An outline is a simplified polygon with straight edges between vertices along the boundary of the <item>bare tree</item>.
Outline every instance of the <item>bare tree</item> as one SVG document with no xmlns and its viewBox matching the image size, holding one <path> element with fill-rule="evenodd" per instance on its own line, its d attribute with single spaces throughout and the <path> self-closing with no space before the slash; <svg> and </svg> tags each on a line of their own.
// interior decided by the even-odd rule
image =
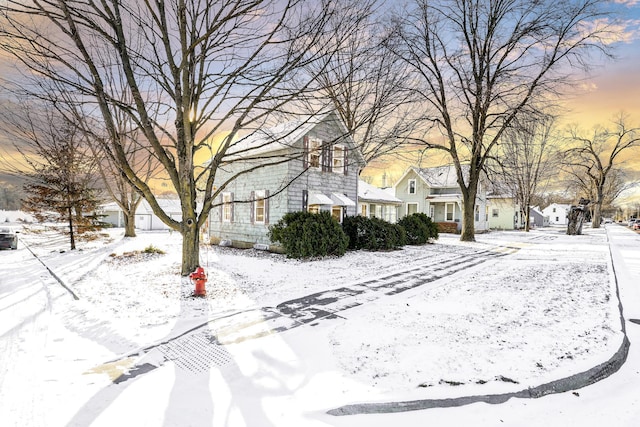
<svg viewBox="0 0 640 427">
<path fill-rule="evenodd" d="M 415 124 L 410 113 L 412 108 L 410 100 L 414 95 L 407 87 L 408 71 L 406 65 L 396 60 L 395 56 L 383 46 L 384 35 L 382 26 L 378 21 L 377 1 L 373 0 L 366 0 L 358 3 L 357 19 L 361 20 L 356 31 L 342 28 L 340 20 L 335 23 L 335 35 L 340 39 L 344 39 L 344 47 L 333 55 L 327 52 L 327 56 L 332 59 L 326 64 L 313 63 L 313 72 L 318 75 L 319 93 L 326 98 L 333 107 L 358 145 L 367 163 L 389 153 L 403 145 Z"/>
<path fill-rule="evenodd" d="M 215 1 L 159 0 L 152 2 L 109 0 L 98 2 L 63 0 L 52 2 L 6 0 L 1 7 L 0 35 L 2 48 L 30 71 L 54 80 L 83 102 L 89 100 L 98 108 L 108 136 L 109 151 L 123 177 L 144 197 L 160 220 L 183 235 L 182 274 L 186 275 L 199 265 L 199 229 L 204 224 L 215 200 L 229 182 L 214 186 L 217 171 L 227 163 L 251 154 L 249 148 L 233 150 L 238 137 L 271 121 L 275 113 L 294 109 L 287 106 L 314 92 L 315 75 L 307 73 L 312 62 L 328 63 L 327 54 L 340 48 L 342 41 L 328 31 L 338 17 L 345 17 L 341 28 L 347 29 L 357 25 L 352 8 L 346 12 L 333 0 L 310 3 L 299 0 L 229 0 Z M 173 218 L 161 208 L 151 188 L 132 164 L 118 133 L 116 115 L 118 111 L 127 115 L 148 142 L 149 152 L 162 166 L 162 171 L 179 197 L 182 210 L 181 220 Z M 124 98 L 121 86 L 109 84 L 114 73 L 126 82 Z M 196 158 L 204 153 L 212 160 L 197 165 Z M 212 144 L 212 138 L 224 132 L 225 136 L 220 144 Z M 242 172 L 228 179 L 238 179 Z"/>
<path fill-rule="evenodd" d="M 554 144 L 554 137 L 553 132 L 554 120 L 551 116 L 546 119 L 538 120 L 518 119 L 515 126 L 504 133 L 496 153 L 499 166 L 497 173 L 499 182 L 503 182 L 516 199 L 525 222 L 524 228 L 527 233 L 530 229 L 530 206 L 539 189 L 543 188 L 548 181 L 552 172 L 557 170 L 557 148 Z"/>
<path fill-rule="evenodd" d="M 593 50 L 605 52 L 609 32 L 598 0 L 580 0 L 571 2 L 515 0 L 417 0 L 395 16 L 392 37 L 388 44 L 390 49 L 413 70 L 413 80 L 417 86 L 416 91 L 423 103 L 425 130 L 422 134 L 414 133 L 415 140 L 428 149 L 444 150 L 452 158 L 463 199 L 462 240 L 475 241 L 474 210 L 479 181 L 483 168 L 506 130 L 513 126 L 517 116 L 536 117 L 542 101 L 550 105 L 562 84 L 571 81 L 569 73 L 573 67 L 587 67 L 587 54 Z"/>
<path fill-rule="evenodd" d="M 13 172 L 22 174 L 27 180 L 24 186 L 26 196 L 22 201 L 22 207 L 40 220 L 61 220 L 67 223 L 71 250 L 76 248 L 75 239 L 76 233 L 92 227 L 90 217 L 95 211 L 101 200 L 98 186 L 97 163 L 89 148 L 83 134 L 53 107 L 36 110 L 27 107 L 13 112 L 11 134 L 15 139 L 14 148 L 22 156 L 23 164 L 27 165 L 27 170 L 17 169 Z"/>
<path fill-rule="evenodd" d="M 629 118 L 621 113 L 611 128 L 595 127 L 589 135 L 575 127 L 569 130 L 568 138 L 574 146 L 565 152 L 565 169 L 592 199 L 592 227 L 599 228 L 601 220 L 602 208 L 613 201 L 625 188 L 620 181 L 620 174 L 621 156 L 628 151 L 635 150 L 640 146 L 639 127 L 629 127 L 627 123 Z"/>
</svg>

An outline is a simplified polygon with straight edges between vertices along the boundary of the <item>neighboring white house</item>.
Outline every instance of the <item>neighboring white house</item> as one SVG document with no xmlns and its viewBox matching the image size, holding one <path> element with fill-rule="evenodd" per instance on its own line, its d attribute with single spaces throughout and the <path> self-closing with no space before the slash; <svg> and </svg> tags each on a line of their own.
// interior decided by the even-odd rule
<svg viewBox="0 0 640 427">
<path fill-rule="evenodd" d="M 457 231 L 461 230 L 462 216 L 462 194 L 456 179 L 456 175 L 454 165 L 429 168 L 410 167 L 397 182 L 394 187 L 396 197 L 402 200 L 403 204 L 400 208 L 399 218 L 417 212 L 426 213 L 435 223 L 457 223 Z M 488 229 L 489 207 L 487 203 L 486 182 L 482 178 L 478 186 L 474 218 L 474 228 L 478 231 L 484 231 Z"/>
<path fill-rule="evenodd" d="M 375 217 L 383 219 L 391 223 L 397 222 L 399 210 L 403 202 L 398 198 L 393 195 L 393 191 L 387 191 L 390 189 L 381 189 L 359 179 L 358 184 L 358 214 L 367 217 Z"/>
<path fill-rule="evenodd" d="M 542 210 L 543 215 L 549 218 L 549 225 L 567 225 L 568 223 L 567 217 L 571 207 L 569 204 L 561 204 L 553 203 Z"/>
<path fill-rule="evenodd" d="M 146 200 L 142 200 L 136 211 L 135 220 L 135 228 L 141 230 L 147 231 L 158 230 L 167 230 L 170 228 L 160 220 L 153 212 L 149 204 Z M 105 215 L 103 221 L 117 227 L 124 227 L 124 216 L 122 210 L 114 201 L 101 206 L 98 212 L 100 214 Z M 177 221 L 181 221 L 182 217 L 180 202 L 178 199 L 158 198 L 158 204 L 169 216 Z"/>
</svg>

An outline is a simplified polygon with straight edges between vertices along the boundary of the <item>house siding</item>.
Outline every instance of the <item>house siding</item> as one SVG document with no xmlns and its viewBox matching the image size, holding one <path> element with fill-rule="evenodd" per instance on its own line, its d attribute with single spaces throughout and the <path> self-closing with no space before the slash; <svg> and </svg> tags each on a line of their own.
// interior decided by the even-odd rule
<svg viewBox="0 0 640 427">
<path fill-rule="evenodd" d="M 230 240 L 236 242 L 243 242 L 255 244 L 268 244 L 269 240 L 267 236 L 269 224 L 278 221 L 287 211 L 287 205 L 286 200 L 287 190 L 278 193 L 287 182 L 283 178 L 287 173 L 287 164 L 279 164 L 258 169 L 231 182 L 223 191 L 233 193 L 233 215 L 232 222 L 226 222 L 222 220 L 222 193 L 216 201 L 219 206 L 214 207 L 210 216 L 210 234 L 221 240 Z M 267 216 L 268 220 L 266 224 L 252 222 L 252 214 L 253 204 L 251 200 L 252 192 L 263 190 L 269 191 L 267 206 Z M 221 182 L 229 178 L 234 171 L 229 170 L 228 172 L 218 171 Z M 247 162 L 237 162 L 237 171 L 241 167 L 245 168 L 251 164 Z"/>
<path fill-rule="evenodd" d="M 518 224 L 516 224 L 516 215 L 518 215 L 518 210 L 514 203 L 512 198 L 494 198 L 496 197 L 490 199 L 489 204 L 489 229 L 510 230 L 514 230 Z M 499 213 L 497 217 L 493 216 L 495 210 Z"/>
<path fill-rule="evenodd" d="M 400 219 L 408 214 L 408 205 L 412 203 L 417 203 L 417 211 L 428 215 L 429 213 L 427 204 L 425 200 L 426 195 L 430 194 L 430 189 L 425 184 L 423 180 L 417 176 L 416 172 L 410 171 L 403 179 L 396 184 L 396 191 L 395 196 L 403 201 L 403 204 L 400 209 L 399 215 Z M 409 180 L 416 180 L 416 190 L 415 194 L 409 194 Z"/>
<path fill-rule="evenodd" d="M 347 174 L 310 168 L 305 171 L 305 160 L 299 156 L 279 165 L 265 166 L 245 175 L 230 183 L 223 191 L 234 193 L 234 217 L 231 223 L 222 221 L 222 206 L 213 208 L 210 217 L 210 234 L 214 239 L 229 240 L 234 244 L 264 244 L 268 245 L 272 243 L 268 237 L 269 226 L 278 222 L 287 213 L 303 210 L 303 191 L 321 193 L 328 197 L 333 193 L 345 194 L 356 205 L 343 208 L 345 215 L 355 215 L 357 207 L 357 183 L 359 170 L 357 153 L 352 145 L 345 140 L 335 142 L 347 146 Z M 268 209 L 268 224 L 252 224 L 251 215 L 251 191 L 269 190 Z M 333 143 L 337 135 L 344 133 L 331 119 L 316 124 L 305 136 Z M 226 172 L 220 171 L 215 182 L 223 182 L 239 170 L 245 169 L 251 164 L 247 161 L 237 161 L 225 168 Z M 294 143 L 290 150 L 294 153 L 303 153 L 304 136 Z M 331 206 L 322 206 L 321 210 L 331 210 Z M 282 158 L 290 153 L 281 151 Z M 222 194 L 217 202 L 221 204 Z M 270 152 L 270 156 L 278 154 Z"/>
</svg>

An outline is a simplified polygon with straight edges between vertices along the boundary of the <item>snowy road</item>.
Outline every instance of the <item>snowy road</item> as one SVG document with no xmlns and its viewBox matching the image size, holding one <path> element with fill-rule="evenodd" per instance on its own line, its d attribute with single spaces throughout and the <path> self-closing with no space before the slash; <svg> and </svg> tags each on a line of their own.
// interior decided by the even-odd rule
<svg viewBox="0 0 640 427">
<path fill-rule="evenodd" d="M 44 281 L 51 280 L 44 268 L 26 249 L 22 248 L 16 251 L 0 251 L 0 262 L 3 266 L 0 278 L 0 359 L 0 419 L 22 419 L 34 425 L 43 424 L 43 414 L 38 404 L 42 399 L 40 383 L 40 372 L 31 368 L 42 364 L 35 361 L 44 357 L 51 313 L 51 299 Z M 13 399 L 15 395 L 31 396 L 31 400 L 18 402 Z"/>
</svg>

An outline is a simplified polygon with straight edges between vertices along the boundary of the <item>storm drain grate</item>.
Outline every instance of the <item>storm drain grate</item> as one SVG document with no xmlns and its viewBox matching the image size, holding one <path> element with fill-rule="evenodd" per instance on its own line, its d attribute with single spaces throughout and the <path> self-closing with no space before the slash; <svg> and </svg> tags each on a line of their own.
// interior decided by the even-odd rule
<svg viewBox="0 0 640 427">
<path fill-rule="evenodd" d="M 195 372 L 205 372 L 214 366 L 222 366 L 234 360 L 231 355 L 225 348 L 218 345 L 216 339 L 210 335 L 208 331 L 202 331 L 186 335 L 158 347 L 158 350 L 164 355 L 167 360 L 173 361 L 178 368 Z"/>
</svg>

